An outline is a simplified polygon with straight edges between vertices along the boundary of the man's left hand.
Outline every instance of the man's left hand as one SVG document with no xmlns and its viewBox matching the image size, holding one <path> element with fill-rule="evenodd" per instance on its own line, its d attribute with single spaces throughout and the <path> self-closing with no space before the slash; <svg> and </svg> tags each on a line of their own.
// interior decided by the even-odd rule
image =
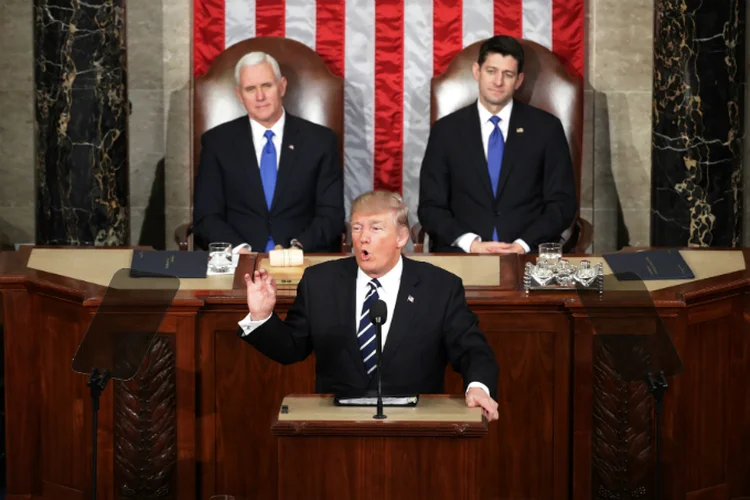
<svg viewBox="0 0 750 500">
<path fill-rule="evenodd" d="M 525 254 L 524 248 L 518 243 L 500 243 L 497 250 L 494 252 L 496 253 L 513 254 L 511 253 L 520 254 Z"/>
<path fill-rule="evenodd" d="M 484 390 L 478 387 L 471 387 L 466 394 L 466 403 L 468 407 L 475 407 L 480 406 L 482 409 L 482 413 L 489 422 L 499 419 L 498 407 L 498 403 L 488 396 Z"/>
</svg>

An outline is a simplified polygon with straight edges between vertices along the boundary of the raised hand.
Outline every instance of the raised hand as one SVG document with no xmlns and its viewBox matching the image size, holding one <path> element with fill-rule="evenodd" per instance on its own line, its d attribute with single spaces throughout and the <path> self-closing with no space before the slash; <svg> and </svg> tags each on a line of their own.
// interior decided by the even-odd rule
<svg viewBox="0 0 750 500">
<path fill-rule="evenodd" d="M 245 278 L 247 293 L 247 302 L 249 311 L 253 320 L 258 321 L 266 319 L 272 314 L 276 301 L 276 283 L 266 270 L 256 270 L 253 277 L 249 274 L 245 274 Z"/>
</svg>

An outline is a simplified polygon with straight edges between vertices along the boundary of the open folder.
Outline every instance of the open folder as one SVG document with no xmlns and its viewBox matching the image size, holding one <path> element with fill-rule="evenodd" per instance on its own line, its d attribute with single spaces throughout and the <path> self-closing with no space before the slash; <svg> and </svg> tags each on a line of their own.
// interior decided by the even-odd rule
<svg viewBox="0 0 750 500">
<path fill-rule="evenodd" d="M 338 396 L 334 397 L 334 405 L 341 406 L 377 406 L 377 395 L 372 396 L 370 392 L 362 396 L 352 397 Z M 413 395 L 409 396 L 382 396 L 383 406 L 394 406 L 413 407 L 417 405 L 419 397 L 418 395 Z"/>
</svg>

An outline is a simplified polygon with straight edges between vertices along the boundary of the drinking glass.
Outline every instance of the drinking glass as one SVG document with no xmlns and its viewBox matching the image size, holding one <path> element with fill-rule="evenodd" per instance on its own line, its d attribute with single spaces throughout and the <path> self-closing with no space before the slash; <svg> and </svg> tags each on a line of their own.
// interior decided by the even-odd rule
<svg viewBox="0 0 750 500">
<path fill-rule="evenodd" d="M 539 255 L 538 260 L 546 259 L 550 266 L 555 266 L 559 260 L 562 256 L 562 243 L 543 243 L 538 246 Z"/>
<path fill-rule="evenodd" d="M 215 242 L 209 244 L 209 256 L 208 267 L 210 272 L 215 273 L 226 273 L 230 271 L 232 266 L 232 262 L 231 243 L 223 242 Z"/>
</svg>

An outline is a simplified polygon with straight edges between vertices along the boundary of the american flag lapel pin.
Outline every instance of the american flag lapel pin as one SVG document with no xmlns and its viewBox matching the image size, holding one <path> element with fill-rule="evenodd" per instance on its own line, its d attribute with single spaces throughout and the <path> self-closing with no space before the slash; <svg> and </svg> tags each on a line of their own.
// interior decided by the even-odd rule
<svg viewBox="0 0 750 500">
<path fill-rule="evenodd" d="M 414 301 L 414 300 L 413 296 L 409 295 L 407 298 L 407 301 L 411 303 L 415 302 Z"/>
<path fill-rule="evenodd" d="M 523 133 L 524 131 L 524 129 L 522 128 L 517 128 L 516 131 L 518 133 Z"/>
<path fill-rule="evenodd" d="M 291 144 L 287 147 L 291 150 L 294 150 L 294 146 L 295 145 Z"/>
</svg>

